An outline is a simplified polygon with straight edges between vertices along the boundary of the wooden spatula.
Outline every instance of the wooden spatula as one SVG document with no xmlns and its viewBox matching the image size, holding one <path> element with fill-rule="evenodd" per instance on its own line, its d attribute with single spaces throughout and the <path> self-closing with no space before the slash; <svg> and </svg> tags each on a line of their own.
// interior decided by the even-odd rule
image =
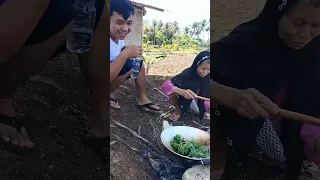
<svg viewBox="0 0 320 180">
<path fill-rule="evenodd" d="M 317 118 L 307 115 L 295 112 L 279 108 L 281 109 L 279 109 L 279 113 L 278 115 L 284 118 L 294 120 L 301 121 L 301 122 L 315 125 L 320 126 L 320 119 L 318 118 Z"/>
<path fill-rule="evenodd" d="M 279 109 L 279 113 L 277 115 L 284 118 L 291 120 L 295 120 L 300 121 L 304 123 L 306 123 L 320 126 L 320 119 L 307 115 L 304 114 L 291 111 L 280 108 Z M 261 104 L 259 105 L 266 107 L 265 105 Z"/>
<path fill-rule="evenodd" d="M 291 111 L 280 108 L 279 109 L 279 113 L 277 115 L 284 118 L 291 120 L 295 120 L 300 121 L 304 123 L 306 123 L 320 126 L 320 119 L 307 115 L 304 114 Z M 197 99 L 205 100 L 206 101 L 210 101 L 210 99 L 205 97 L 197 96 Z M 263 106 L 266 106 L 262 104 L 260 104 Z"/>
<path fill-rule="evenodd" d="M 211 101 L 209 100 L 211 99 L 200 96 L 198 96 L 195 98 L 206 101 Z"/>
</svg>

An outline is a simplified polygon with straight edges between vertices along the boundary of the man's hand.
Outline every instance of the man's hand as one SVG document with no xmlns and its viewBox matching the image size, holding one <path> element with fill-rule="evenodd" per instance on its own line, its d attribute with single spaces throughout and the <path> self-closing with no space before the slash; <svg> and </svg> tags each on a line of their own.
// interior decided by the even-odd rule
<svg viewBox="0 0 320 180">
<path fill-rule="evenodd" d="M 121 53 L 125 55 L 128 58 L 134 58 L 141 57 L 142 55 L 142 50 L 143 50 L 141 46 L 133 45 L 131 46 L 129 46 L 124 49 Z"/>
<path fill-rule="evenodd" d="M 122 68 L 126 62 L 128 58 L 134 58 L 141 57 L 142 55 L 142 47 L 140 46 L 132 45 L 134 46 L 129 46 L 124 48 L 118 56 L 114 59 L 112 63 L 110 63 L 110 82 L 114 80 L 118 75 Z"/>
</svg>

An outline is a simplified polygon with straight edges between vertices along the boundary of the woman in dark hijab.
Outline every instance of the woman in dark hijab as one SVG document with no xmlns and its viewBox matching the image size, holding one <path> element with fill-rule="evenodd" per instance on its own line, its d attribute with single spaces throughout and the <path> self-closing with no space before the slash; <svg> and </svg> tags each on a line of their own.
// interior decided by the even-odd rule
<svg viewBox="0 0 320 180">
<path fill-rule="evenodd" d="M 225 134 L 230 151 L 225 169 L 224 178 L 233 169 L 239 169 L 238 173 L 232 172 L 235 177 L 245 174 L 248 154 L 253 151 L 253 146 L 257 145 L 262 151 L 273 159 L 286 162 L 286 179 L 291 180 L 299 179 L 303 160 L 306 156 L 310 160 L 320 163 L 318 153 L 320 149 L 318 144 L 320 132 L 320 127 L 303 124 L 301 122 L 278 118 L 274 116 L 278 113 L 278 105 L 282 108 L 316 117 L 320 117 L 320 64 L 319 42 L 320 28 L 320 0 L 267 0 L 265 7 L 256 19 L 240 25 L 227 36 L 211 45 L 212 68 L 211 77 L 211 96 L 216 104 L 215 108 L 214 117 L 220 127 Z"/>
<path fill-rule="evenodd" d="M 180 117 L 181 110 L 188 111 L 193 100 L 193 99 L 197 99 L 197 95 L 204 97 L 209 98 L 209 94 L 210 90 L 209 88 L 210 74 L 210 51 L 201 51 L 196 57 L 191 67 L 187 68 L 179 74 L 174 77 L 170 80 L 167 80 L 162 86 L 163 91 L 169 98 L 171 105 L 175 106 L 175 110 L 169 117 L 170 120 L 175 121 L 179 119 Z M 197 100 L 197 103 L 199 110 L 200 119 L 203 119 L 206 111 L 209 113 L 210 105 L 209 101 Z"/>
</svg>

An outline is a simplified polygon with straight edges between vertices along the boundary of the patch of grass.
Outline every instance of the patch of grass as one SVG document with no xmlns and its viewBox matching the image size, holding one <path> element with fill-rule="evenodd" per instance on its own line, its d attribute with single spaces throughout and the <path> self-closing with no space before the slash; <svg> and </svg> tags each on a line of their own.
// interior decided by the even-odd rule
<svg viewBox="0 0 320 180">
<path fill-rule="evenodd" d="M 178 50 L 177 50 L 173 48 L 161 47 L 149 46 L 145 47 L 147 46 L 144 47 L 145 52 L 150 53 L 168 54 L 187 54 L 192 53 L 196 54 L 204 50 L 205 49 L 190 48 L 182 49 L 182 48 Z"/>
</svg>

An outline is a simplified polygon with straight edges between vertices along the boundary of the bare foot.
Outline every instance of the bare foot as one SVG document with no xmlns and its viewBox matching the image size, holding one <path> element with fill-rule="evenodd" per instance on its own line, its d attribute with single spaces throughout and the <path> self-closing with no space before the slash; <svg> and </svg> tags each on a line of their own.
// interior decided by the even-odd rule
<svg viewBox="0 0 320 180">
<path fill-rule="evenodd" d="M 114 100 L 110 100 L 110 107 L 116 109 L 121 109 L 121 107 L 118 102 Z"/>
<path fill-rule="evenodd" d="M 176 121 L 180 119 L 180 115 L 176 114 L 173 112 L 172 112 L 169 117 L 169 120 L 174 121 Z"/>
<path fill-rule="evenodd" d="M 2 140 L 6 142 L 10 142 L 14 145 L 24 147 L 33 148 L 34 146 L 33 142 L 31 141 L 25 128 L 24 127 L 21 129 L 21 133 L 20 133 L 13 127 L 0 123 L 0 135 Z M 13 106 L 12 101 L 0 101 L 0 114 L 2 114 L 11 117 L 16 117 L 16 114 Z"/>
<path fill-rule="evenodd" d="M 121 107 L 116 99 L 117 99 L 113 93 L 111 93 L 110 96 L 110 107 L 116 109 L 121 109 Z"/>
<path fill-rule="evenodd" d="M 170 114 L 169 119 L 172 121 L 176 121 L 180 119 L 181 109 L 182 108 L 176 107 L 175 107 L 174 111 Z"/>
</svg>

